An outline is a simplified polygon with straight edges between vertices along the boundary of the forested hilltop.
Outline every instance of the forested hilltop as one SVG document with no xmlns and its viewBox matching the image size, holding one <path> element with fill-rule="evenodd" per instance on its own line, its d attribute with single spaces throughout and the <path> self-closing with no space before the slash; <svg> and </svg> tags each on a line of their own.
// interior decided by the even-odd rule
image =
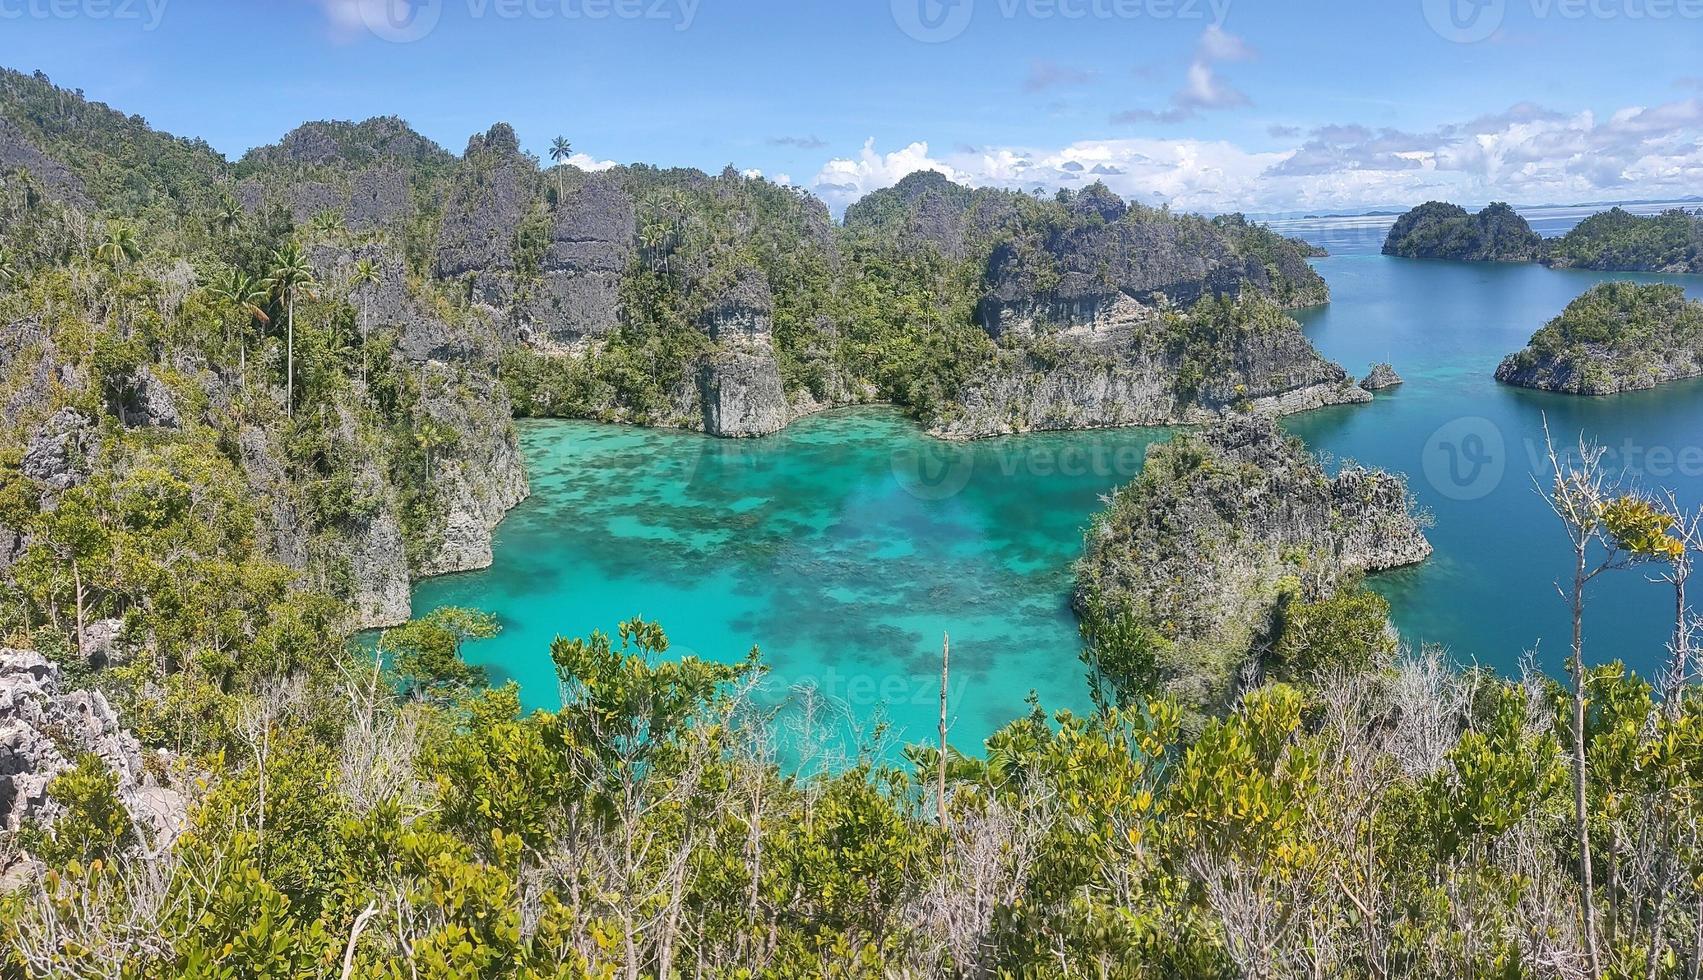
<svg viewBox="0 0 1703 980">
<path fill-rule="evenodd" d="M 814 198 L 730 172 L 544 169 L 499 125 L 452 155 L 392 119 L 308 125 L 237 163 L 27 75 L 0 78 L 0 977 L 34 978 L 1120 977 L 1695 976 L 1700 956 L 1703 703 L 1684 619 L 1660 690 L 1576 648 L 1572 683 L 1455 672 L 1439 652 L 1402 651 L 1357 574 L 1423 558 L 1422 523 L 1395 477 L 1347 467 L 1332 475 L 1256 413 L 1366 397 L 1307 345 L 1283 310 L 1326 298 L 1295 245 L 1236 218 L 1201 219 L 1128 206 L 1100 188 L 1052 200 L 966 189 L 923 174 L 866 201 L 838 227 Z M 1094 711 L 1019 717 L 981 746 L 842 745 L 820 721 L 834 710 L 811 691 L 765 692 L 761 658 L 715 663 L 671 653 L 663 627 L 608 610 L 614 633 L 552 643 L 563 707 L 529 714 L 461 654 L 502 625 L 477 609 L 409 616 L 410 579 L 489 562 L 491 529 L 527 490 L 510 416 L 557 413 L 757 435 L 819 406 L 888 397 L 946 434 L 1226 415 L 1216 428 L 1172 441 L 1095 524 L 1081 578 L 1086 652 L 1057 650 L 1060 668 L 1093 673 Z M 1667 579 L 1680 597 L 1700 541 L 1696 525 L 1657 501 L 1607 494 L 1587 455 L 1553 489 L 1581 570 Z M 1184 587 L 1238 600 L 1187 636 L 1155 594 Z M 349 639 L 359 626 L 384 626 L 375 651 Z"/>
<path fill-rule="evenodd" d="M 1686 300 L 1684 288 L 1677 285 L 1617 282 L 1598 285 L 1571 302 L 1560 315 L 1535 333 L 1527 347 L 1505 358 L 1495 374 L 1499 381 L 1524 387 L 1584 395 L 1604 395 L 1651 388 L 1675 380 L 1703 376 L 1703 302 Z"/>
<path fill-rule="evenodd" d="M 1638 216 L 1617 207 L 1589 216 L 1563 236 L 1546 239 L 1532 231 L 1528 223 L 1506 204 L 1494 203 L 1475 215 L 1453 204 L 1430 201 L 1400 216 L 1390 229 L 1382 253 L 1404 257 L 1476 261 L 1539 262 L 1558 268 L 1574 267 L 1605 271 L 1634 271 L 1672 273 L 1703 273 L 1703 212 L 1674 209 L 1656 215 Z"/>
</svg>

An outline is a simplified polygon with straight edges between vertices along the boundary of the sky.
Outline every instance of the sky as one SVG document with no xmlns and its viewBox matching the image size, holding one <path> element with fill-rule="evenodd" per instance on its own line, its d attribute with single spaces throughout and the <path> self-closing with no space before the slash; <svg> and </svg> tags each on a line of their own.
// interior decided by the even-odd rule
<svg viewBox="0 0 1703 980">
<path fill-rule="evenodd" d="M 727 165 L 816 192 L 836 210 L 916 169 L 935 169 L 966 183 L 1048 191 L 1103 180 L 1124 197 L 1193 211 L 1286 214 L 1405 207 L 1433 197 L 1476 205 L 1499 199 L 1527 205 L 1703 195 L 1703 0 L 648 0 L 0 0 L 0 65 L 34 72 L 236 158 L 309 120 L 398 115 L 452 152 L 497 121 L 513 123 L 527 149 L 544 156 L 553 137 L 568 137 L 581 167 L 637 162 L 718 170 Z"/>
</svg>

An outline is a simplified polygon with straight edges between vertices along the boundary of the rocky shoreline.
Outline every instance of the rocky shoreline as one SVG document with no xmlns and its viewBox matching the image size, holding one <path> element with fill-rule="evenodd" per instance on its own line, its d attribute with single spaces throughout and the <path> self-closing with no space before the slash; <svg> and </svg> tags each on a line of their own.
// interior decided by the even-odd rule
<svg viewBox="0 0 1703 980">
<path fill-rule="evenodd" d="M 1193 709 L 1206 710 L 1231 704 L 1245 672 L 1256 672 L 1273 636 L 1280 599 L 1289 591 L 1313 600 L 1329 596 L 1360 575 L 1422 562 L 1433 553 L 1402 477 L 1347 464 L 1334 476 L 1327 475 L 1305 447 L 1266 417 L 1231 417 L 1197 433 L 1183 433 L 1150 449 L 1141 476 L 1118 491 L 1088 532 L 1084 557 L 1079 561 L 1073 604 L 1091 631 L 1136 633 L 1150 658 L 1157 689 Z"/>
<path fill-rule="evenodd" d="M 1687 300 L 1682 286 L 1617 282 L 1597 285 L 1570 303 L 1563 313 L 1535 333 L 1527 347 L 1505 358 L 1496 370 L 1496 380 L 1514 386 L 1575 395 L 1606 395 L 1650 389 L 1670 382 L 1703 376 L 1703 302 Z"/>
</svg>

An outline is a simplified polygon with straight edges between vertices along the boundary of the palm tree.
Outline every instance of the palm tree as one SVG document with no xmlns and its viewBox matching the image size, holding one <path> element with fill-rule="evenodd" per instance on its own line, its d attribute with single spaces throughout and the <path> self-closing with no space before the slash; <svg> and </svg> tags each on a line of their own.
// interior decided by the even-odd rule
<svg viewBox="0 0 1703 980">
<path fill-rule="evenodd" d="M 239 227 L 243 216 L 241 205 L 233 199 L 227 197 L 210 219 L 209 224 L 214 233 L 220 235 L 228 235 Z"/>
<path fill-rule="evenodd" d="M 282 298 L 286 311 L 287 351 L 287 413 L 293 418 L 293 368 L 294 306 L 298 294 L 305 290 L 311 298 L 319 283 L 298 242 L 290 242 L 272 255 L 273 270 L 267 280 L 270 291 Z"/>
<path fill-rule="evenodd" d="M 345 229 L 343 217 L 337 212 L 328 210 L 319 213 L 310 221 L 309 230 L 317 237 L 327 240 L 334 240 L 341 236 Z"/>
<path fill-rule="evenodd" d="M 567 161 L 572 155 L 572 145 L 565 137 L 559 136 L 552 141 L 549 153 L 550 157 L 554 163 L 558 165 L 557 180 L 558 188 L 558 202 L 562 198 L 563 194 L 562 176 L 559 167 Z"/>
<path fill-rule="evenodd" d="M 267 281 L 252 276 L 240 269 L 234 268 L 208 286 L 209 294 L 247 315 L 250 321 L 269 324 L 271 320 L 264 307 L 270 298 L 270 289 Z M 239 354 L 239 373 L 246 377 L 246 328 Z"/>
<path fill-rule="evenodd" d="M 40 196 L 33 176 L 27 168 L 20 168 L 15 174 L 13 180 L 20 192 L 18 205 L 14 210 L 14 218 L 33 209 L 39 202 Z"/>
<path fill-rule="evenodd" d="M 374 259 L 366 258 L 357 262 L 352 271 L 350 279 L 350 287 L 360 294 L 362 303 L 361 336 L 362 342 L 361 365 L 361 377 L 364 388 L 366 381 L 366 355 L 365 348 L 368 337 L 368 313 L 371 287 L 376 286 L 379 280 L 378 267 Z"/>
<path fill-rule="evenodd" d="M 115 268 L 122 264 L 139 259 L 142 253 L 138 236 L 134 228 L 124 223 L 115 223 L 110 225 L 106 239 L 96 248 L 95 258 Z"/>
<path fill-rule="evenodd" d="M 16 267 L 10 250 L 0 247 L 0 283 L 10 284 L 18 275 L 18 271 Z"/>
</svg>

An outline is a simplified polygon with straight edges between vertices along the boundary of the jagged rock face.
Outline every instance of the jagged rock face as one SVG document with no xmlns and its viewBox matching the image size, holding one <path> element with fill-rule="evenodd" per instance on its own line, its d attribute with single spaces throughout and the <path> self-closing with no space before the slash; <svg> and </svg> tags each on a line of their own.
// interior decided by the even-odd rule
<svg viewBox="0 0 1703 980">
<path fill-rule="evenodd" d="M 59 161 L 49 156 L 27 138 L 17 125 L 4 118 L 0 118 L 0 173 L 14 174 L 20 171 L 27 171 L 35 182 L 36 190 L 66 203 L 83 208 L 91 207 L 82 181 Z"/>
<path fill-rule="evenodd" d="M 304 124 L 286 135 L 277 145 L 255 149 L 245 156 L 244 162 L 259 165 L 291 164 L 305 166 L 361 165 L 378 158 L 419 163 L 446 162 L 452 158 L 446 151 L 410 128 L 403 120 L 395 117 L 378 117 L 359 123 L 322 121 Z"/>
<path fill-rule="evenodd" d="M 786 428 L 792 418 L 773 353 L 733 350 L 714 354 L 699 370 L 699 389 L 702 400 L 704 430 L 709 434 L 721 437 L 736 438 L 768 435 Z"/>
<path fill-rule="evenodd" d="M 526 498 L 529 490 L 525 467 L 512 421 L 512 411 L 506 390 L 495 379 L 478 372 L 467 372 L 454 387 L 464 390 L 460 397 L 427 397 L 424 406 L 435 422 L 460 434 L 458 440 L 434 465 L 434 477 L 445 517 L 435 552 L 425 558 L 420 574 L 432 575 L 486 568 L 493 562 L 492 535 L 509 510 Z M 428 393 L 438 387 L 428 383 Z"/>
<path fill-rule="evenodd" d="M 869 196 L 846 209 L 845 226 L 852 229 L 885 225 L 893 218 L 885 209 L 896 208 L 899 225 L 894 230 L 901 246 L 908 248 L 934 248 L 950 259 L 961 260 L 980 254 L 986 243 L 1021 226 L 1022 216 L 1016 203 L 1008 195 L 980 194 L 950 181 L 945 175 L 931 171 L 921 171 L 906 176 L 892 188 Z"/>
<path fill-rule="evenodd" d="M 1360 383 L 1360 387 L 1367 391 L 1378 391 L 1398 386 L 1404 383 L 1402 378 L 1394 371 L 1393 366 L 1387 363 L 1380 363 L 1373 365 L 1369 373 Z"/>
<path fill-rule="evenodd" d="M 1192 391 L 1178 387 L 1186 352 L 1167 343 L 1167 328 L 1161 312 L 1125 296 L 1095 314 L 1089 325 L 1047 334 L 1048 346 L 1037 353 L 1026 350 L 1007 352 L 960 393 L 955 407 L 934 420 L 930 430 L 946 438 L 980 438 L 1017 432 L 1204 422 L 1234 410 L 1281 416 L 1331 405 L 1362 403 L 1371 399 L 1340 367 L 1322 358 L 1295 325 L 1240 337 L 1228 360 Z"/>
<path fill-rule="evenodd" d="M 85 481 L 89 475 L 88 461 L 94 440 L 93 421 L 77 409 L 65 408 L 58 411 L 33 431 L 28 439 L 21 462 L 21 472 L 48 493 L 61 493 Z"/>
<path fill-rule="evenodd" d="M 514 268 L 515 231 L 541 197 L 542 186 L 536 163 L 520 153 L 515 132 L 505 124 L 499 124 L 483 136 L 474 136 L 469 144 L 461 172 L 445 203 L 435 265 L 437 276 L 453 279 L 469 273 L 513 272 Z"/>
<path fill-rule="evenodd" d="M 119 409 L 120 420 L 128 427 L 147 427 L 177 429 L 182 427 L 182 420 L 176 405 L 176 400 L 170 389 L 152 370 L 141 369 L 133 380 L 132 390 Z"/>
<path fill-rule="evenodd" d="M 1120 210 L 1124 203 L 1102 187 L 1074 198 L 1070 207 L 1099 220 L 1040 239 L 1020 236 L 996 248 L 989 262 L 987 292 L 978 305 L 978 320 L 993 338 L 1031 335 L 1040 329 L 1091 325 L 1130 298 L 1149 305 L 1190 306 L 1204 297 L 1261 294 L 1290 309 L 1327 302 L 1329 289 L 1307 263 L 1301 247 L 1232 218 L 1213 223 L 1193 216 L 1175 217 L 1157 212 Z M 1247 243 L 1259 240 L 1258 253 Z"/>
<path fill-rule="evenodd" d="M 793 418 L 782 384 L 772 338 L 773 295 L 764 274 L 753 268 L 740 268 L 707 288 L 708 294 L 698 318 L 699 326 L 718 347 L 698 368 L 698 392 L 701 400 L 703 430 L 712 435 L 734 438 L 767 435 L 784 428 Z"/>
<path fill-rule="evenodd" d="M 262 549 L 290 568 L 303 571 L 308 565 L 308 530 L 296 505 L 287 473 L 284 467 L 282 450 L 276 446 L 265 431 L 255 426 L 243 426 L 238 435 L 239 460 L 247 483 L 253 490 L 257 500 L 265 502 L 256 528 Z"/>
<path fill-rule="evenodd" d="M 379 628 L 399 625 L 408 621 L 411 613 L 411 581 L 404 537 L 393 505 L 386 504 L 363 522 L 349 538 L 348 547 L 350 573 L 355 586 L 350 602 L 355 628 Z M 374 474 L 365 474 L 363 480 L 369 492 L 383 492 Z"/>
<path fill-rule="evenodd" d="M 632 198 L 613 176 L 587 173 L 568 189 L 553 214 L 550 246 L 543 263 L 544 284 L 536 297 L 519 314 L 528 323 L 526 339 L 542 344 L 573 349 L 613 331 L 619 322 L 621 281 L 633 258 L 637 216 Z"/>
<path fill-rule="evenodd" d="M 187 801 L 174 790 L 157 782 L 144 768 L 137 739 L 121 728 L 116 714 L 99 691 L 62 691 L 59 667 L 33 651 L 0 649 L 0 829 L 15 831 L 27 820 L 51 820 L 58 815 L 56 805 L 47 795 L 52 779 L 72 768 L 79 756 L 96 755 L 117 778 L 119 796 L 142 826 L 152 828 L 156 846 L 175 838 L 186 822 Z"/>
<path fill-rule="evenodd" d="M 70 388 L 80 387 L 78 372 L 69 364 L 63 362 L 51 337 L 31 318 L 0 325 L 0 408 L 8 419 L 26 418 L 50 404 L 55 384 Z"/>
<path fill-rule="evenodd" d="M 715 289 L 705 304 L 699 319 L 700 325 L 713 342 L 728 344 L 744 344 L 759 343 L 771 339 L 774 299 L 767 280 L 758 269 L 746 268 L 738 271 L 719 288 Z"/>
<path fill-rule="evenodd" d="M 1269 637 L 1283 578 L 1304 577 L 1326 594 L 1347 577 L 1420 562 L 1432 553 L 1400 476 L 1348 466 L 1331 478 L 1297 440 L 1286 437 L 1270 418 L 1232 417 L 1198 434 L 1184 434 L 1151 449 L 1142 476 L 1120 491 L 1089 533 L 1086 554 L 1077 567 L 1076 609 L 1088 615 L 1128 615 L 1163 640 L 1158 666 L 1161 687 L 1189 707 L 1224 707 L 1233 698 L 1236 678 Z"/>
</svg>

